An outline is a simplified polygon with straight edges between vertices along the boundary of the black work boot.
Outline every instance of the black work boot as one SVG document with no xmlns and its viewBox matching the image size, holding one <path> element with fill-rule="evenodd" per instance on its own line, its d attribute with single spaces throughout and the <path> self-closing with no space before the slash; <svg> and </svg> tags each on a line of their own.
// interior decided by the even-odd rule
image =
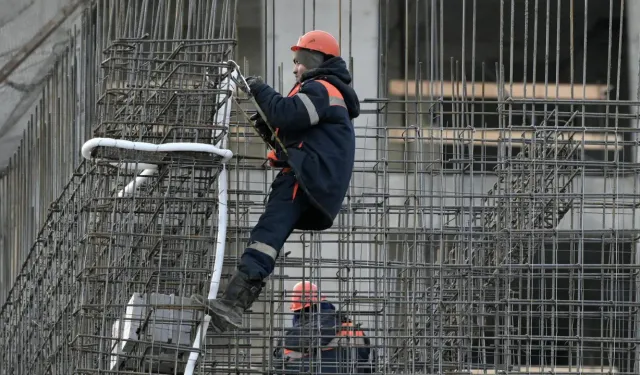
<svg viewBox="0 0 640 375">
<path fill-rule="evenodd" d="M 232 329 L 236 329 L 240 327 L 242 323 L 242 315 L 253 303 L 258 298 L 265 283 L 259 280 L 250 280 L 246 274 L 236 271 L 229 283 L 222 297 L 214 300 L 206 300 L 202 295 L 194 295 L 190 298 L 196 303 L 202 305 L 206 308 L 208 314 L 212 317 L 211 324 L 217 332 L 222 332 Z"/>
</svg>

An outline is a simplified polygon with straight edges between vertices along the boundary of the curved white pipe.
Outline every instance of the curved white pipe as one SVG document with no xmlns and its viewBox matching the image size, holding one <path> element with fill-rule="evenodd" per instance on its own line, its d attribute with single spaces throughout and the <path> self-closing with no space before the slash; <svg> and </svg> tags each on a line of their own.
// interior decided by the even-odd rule
<svg viewBox="0 0 640 375">
<path fill-rule="evenodd" d="M 228 222 L 227 212 L 228 208 L 228 172 L 224 161 L 218 177 L 218 225 L 215 258 L 208 296 L 207 298 L 211 300 L 216 298 L 219 289 L 220 281 L 222 274 Z M 193 375 L 203 337 L 205 336 L 211 319 L 210 315 L 205 315 L 202 323 L 198 326 L 196 334 L 188 360 L 185 368 L 184 375 Z M 225 101 L 224 107 L 216 113 L 216 124 L 225 126 L 228 130 L 229 122 L 231 114 L 231 102 L 233 94 L 235 91 L 235 82 L 227 76 L 220 86 L 227 89 L 231 94 L 221 100 Z M 215 146 L 223 150 L 227 143 L 227 132 Z M 230 75 L 237 77 L 237 73 L 235 69 Z M 226 69 L 222 68 L 222 74 L 226 73 Z M 221 99 L 216 102 L 220 103 Z"/>
<path fill-rule="evenodd" d="M 175 152 L 179 151 L 198 152 L 204 152 L 217 155 L 222 157 L 222 163 L 228 162 L 233 156 L 232 151 L 219 148 L 213 145 L 198 143 L 180 142 L 159 144 L 108 138 L 93 138 L 83 144 L 81 152 L 83 157 L 87 159 L 91 159 L 91 152 L 99 146 L 133 150 L 138 150 L 152 152 Z"/>
<path fill-rule="evenodd" d="M 100 146 L 105 147 L 111 147 L 123 149 L 156 152 L 187 151 L 194 152 L 204 152 L 217 155 L 222 157 L 222 163 L 225 163 L 233 157 L 233 153 L 229 150 L 208 144 L 181 142 L 157 144 L 108 138 L 93 138 L 84 143 L 81 150 L 82 156 L 87 159 L 92 159 L 91 154 L 94 149 Z M 123 189 L 117 193 L 117 197 L 122 197 L 131 193 L 135 187 L 142 185 L 151 176 L 157 172 L 157 165 L 148 163 L 109 163 L 122 168 L 143 169 L 141 173 Z"/>
</svg>

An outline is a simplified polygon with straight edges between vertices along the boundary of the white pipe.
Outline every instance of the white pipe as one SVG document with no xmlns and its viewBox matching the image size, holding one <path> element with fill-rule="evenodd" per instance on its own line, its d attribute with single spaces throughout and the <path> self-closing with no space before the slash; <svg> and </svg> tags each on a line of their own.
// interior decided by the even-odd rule
<svg viewBox="0 0 640 375">
<path fill-rule="evenodd" d="M 107 147 L 155 152 L 187 151 L 196 152 L 205 152 L 217 155 L 222 157 L 222 163 L 226 162 L 232 158 L 233 154 L 230 150 L 222 149 L 216 146 L 198 143 L 186 143 L 182 142 L 159 144 L 155 144 L 143 142 L 136 142 L 125 140 L 106 138 L 93 138 L 83 144 L 81 151 L 83 157 L 87 159 L 91 159 L 91 154 L 94 149 L 100 146 Z M 157 172 L 157 165 L 146 163 L 127 163 L 123 164 L 115 163 L 111 163 L 112 165 L 125 168 L 143 169 L 142 173 L 116 194 L 119 197 L 130 194 L 136 186 L 143 184 L 151 176 Z"/>
<path fill-rule="evenodd" d="M 225 250 L 226 236 L 228 221 L 227 211 L 228 207 L 228 172 L 226 168 L 226 162 L 223 161 L 222 169 L 219 174 L 218 179 L 218 225 L 215 257 L 209 292 L 207 298 L 210 300 L 216 299 L 219 288 L 222 273 Z M 209 315 L 205 315 L 202 323 L 198 326 L 190 354 L 185 368 L 184 375 L 193 375 L 198 358 L 201 345 L 203 338 L 206 334 L 211 318 Z M 232 96 L 235 91 L 235 82 L 227 77 L 220 86 L 229 90 L 232 94 L 223 99 L 225 102 L 224 106 L 217 112 L 215 122 L 216 124 L 225 126 L 228 130 L 231 112 L 231 104 Z M 227 132 L 215 146 L 223 150 L 227 143 Z M 237 72 L 234 70 L 231 75 L 237 78 Z M 226 73 L 226 69 L 222 68 L 222 74 Z M 216 101 L 220 103 L 221 99 Z"/>
<path fill-rule="evenodd" d="M 155 174 L 157 170 L 157 166 L 156 168 L 151 168 L 145 169 L 133 180 L 130 183 L 117 193 L 117 196 L 120 197 L 131 194 L 134 190 L 134 188 L 139 187 L 147 181 L 149 177 Z"/>
<path fill-rule="evenodd" d="M 192 348 L 193 350 L 190 352 L 187 364 L 185 368 L 184 375 L 193 375 L 193 374 L 198 357 L 198 351 L 200 348 L 202 340 L 202 332 L 206 334 L 211 318 L 208 314 L 204 316 L 204 321 L 198 326 L 196 336 L 193 343 Z"/>
<path fill-rule="evenodd" d="M 158 166 L 156 164 L 144 163 L 140 162 L 132 163 L 110 162 L 109 164 L 115 167 L 123 169 L 139 170 L 152 169 L 157 169 Z M 93 159 L 96 161 L 104 161 L 101 159 Z"/>
<path fill-rule="evenodd" d="M 91 159 L 91 152 L 99 146 L 106 147 L 153 152 L 170 152 L 175 151 L 200 152 L 204 152 L 217 155 L 222 157 L 222 163 L 226 163 L 233 157 L 233 153 L 229 150 L 219 148 L 213 145 L 198 143 L 181 142 L 157 144 L 108 138 L 93 138 L 84 143 L 81 150 L 83 158 Z M 140 165 L 144 163 L 137 163 Z M 147 165 L 154 165 L 145 163 Z"/>
<path fill-rule="evenodd" d="M 216 251 L 213 271 L 210 283 L 210 287 L 208 295 L 208 299 L 215 299 L 218 292 L 223 266 L 223 262 L 225 251 L 226 235 L 228 223 L 227 211 L 228 205 L 228 181 L 227 176 L 228 172 L 225 165 L 223 165 L 218 178 L 218 186 L 219 190 L 218 199 L 218 226 L 216 244 Z"/>
<path fill-rule="evenodd" d="M 215 258 L 208 299 L 215 299 L 218 292 L 222 272 L 228 222 L 227 209 L 228 211 L 228 171 L 224 162 L 218 178 L 218 226 Z M 234 81 L 227 77 L 221 84 L 222 87 L 228 89 L 232 94 L 225 98 L 225 103 L 221 110 L 216 113 L 216 124 L 223 124 L 228 130 L 231 113 L 231 99 L 236 87 L 232 87 Z M 227 145 L 227 133 L 216 145 L 217 148 L 224 149 Z M 233 76 L 238 76 L 235 70 L 230 74 Z M 226 73 L 226 69 L 223 69 L 222 74 Z"/>
</svg>

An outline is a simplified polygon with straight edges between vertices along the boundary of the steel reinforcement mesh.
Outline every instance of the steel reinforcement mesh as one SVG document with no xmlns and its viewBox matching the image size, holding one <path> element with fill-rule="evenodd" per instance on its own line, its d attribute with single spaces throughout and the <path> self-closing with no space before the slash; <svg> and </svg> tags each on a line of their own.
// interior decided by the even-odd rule
<svg viewBox="0 0 640 375">
<path fill-rule="evenodd" d="M 324 296 L 365 331 L 376 354 L 374 373 L 470 374 L 637 374 L 640 368 L 638 353 L 638 180 L 636 110 L 624 91 L 626 74 L 624 6 L 617 2 L 421 0 L 379 2 L 379 93 L 362 98 L 363 118 L 356 120 L 357 158 L 351 186 L 335 225 L 325 232 L 294 232 L 282 252 L 276 268 L 258 302 L 247 313 L 242 329 L 222 334 L 207 332 L 194 373 L 286 373 L 286 366 L 274 356 L 293 316 L 289 309 L 291 287 L 301 279 L 315 282 Z M 220 160 L 186 154 L 123 152 L 103 148 L 96 155 L 121 164 L 80 162 L 52 206 L 1 314 L 0 369 L 3 374 L 183 373 L 202 315 L 188 298 L 192 293 L 207 293 L 215 259 Z M 239 97 L 228 123 L 215 123 L 222 63 L 235 56 L 236 17 L 242 10 L 242 1 L 101 1 L 85 13 L 81 52 L 95 108 L 87 110 L 93 136 L 154 143 L 191 142 L 214 144 L 226 136 L 234 157 L 229 164 L 228 230 L 221 291 L 230 275 L 265 202 L 275 172 L 264 164 L 265 147 L 248 129 L 242 109 L 252 109 Z M 33 174 L 17 177 L 31 166 L 50 167 L 47 154 L 58 155 L 55 147 L 43 149 L 43 139 L 57 131 L 35 124 L 34 135 L 22 148 L 9 180 L 3 176 L 0 193 L 4 202 L 39 181 Z M 127 196 L 118 194 L 138 173 L 122 164 L 158 162 L 158 171 Z M 352 25 L 351 5 L 344 5 L 340 18 Z M 22 210 L 17 204 L 3 207 L 2 218 Z M 344 28 L 343 42 L 351 43 L 351 28 Z M 31 148 L 43 150 L 37 159 L 29 158 Z M 311 14 L 316 6 L 292 7 Z"/>
</svg>

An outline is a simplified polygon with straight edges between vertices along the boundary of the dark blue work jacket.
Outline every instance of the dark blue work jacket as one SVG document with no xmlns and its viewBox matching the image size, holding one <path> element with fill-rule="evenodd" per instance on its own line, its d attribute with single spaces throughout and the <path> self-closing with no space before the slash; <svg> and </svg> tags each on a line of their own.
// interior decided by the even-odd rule
<svg viewBox="0 0 640 375">
<path fill-rule="evenodd" d="M 300 83 L 293 88 L 286 98 L 266 84 L 254 85 L 251 90 L 258 104 L 286 148 L 288 157 L 280 150 L 279 157 L 289 165 L 295 174 L 300 188 L 305 192 L 313 207 L 296 224 L 295 229 L 308 230 L 322 230 L 331 227 L 340 210 L 349 185 L 354 165 L 355 149 L 355 134 L 352 119 L 358 117 L 360 110 L 358 96 L 350 86 L 351 76 L 343 59 L 337 56 L 326 61 L 318 68 L 305 72 Z"/>
<path fill-rule="evenodd" d="M 276 353 L 275 357 L 283 362 L 274 362 L 275 374 L 299 374 L 303 373 L 316 374 L 331 374 L 372 373 L 375 365 L 375 357 L 372 351 L 369 340 L 362 331 L 354 327 L 349 319 L 344 319 L 332 304 L 323 302 L 302 311 L 294 316 L 293 326 L 285 331 L 284 342 Z"/>
</svg>

